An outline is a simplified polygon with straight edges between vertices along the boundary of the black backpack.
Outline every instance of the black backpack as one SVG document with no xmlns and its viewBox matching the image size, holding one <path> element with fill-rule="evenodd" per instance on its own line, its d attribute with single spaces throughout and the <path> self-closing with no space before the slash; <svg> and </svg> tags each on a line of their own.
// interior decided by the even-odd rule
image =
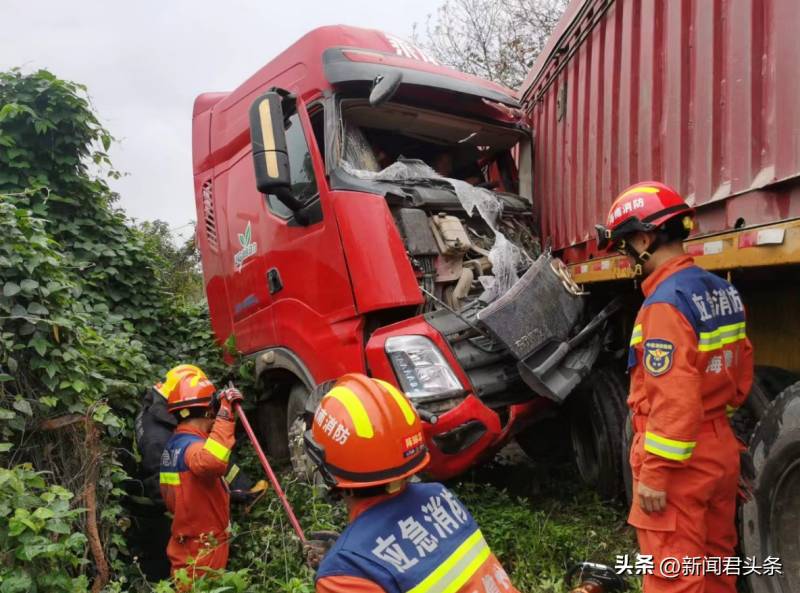
<svg viewBox="0 0 800 593">
<path fill-rule="evenodd" d="M 141 457 L 139 477 L 143 485 L 144 495 L 154 502 L 162 503 L 159 481 L 161 460 L 162 454 L 177 425 L 177 421 L 167 408 L 167 403 L 164 397 L 152 387 L 147 390 L 142 400 L 142 407 L 135 419 L 135 435 L 136 445 Z"/>
</svg>

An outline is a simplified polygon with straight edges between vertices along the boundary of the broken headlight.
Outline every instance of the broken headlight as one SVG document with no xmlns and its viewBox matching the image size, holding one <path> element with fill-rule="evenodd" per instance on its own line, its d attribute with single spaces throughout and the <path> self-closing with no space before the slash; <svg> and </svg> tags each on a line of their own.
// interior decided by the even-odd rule
<svg viewBox="0 0 800 593">
<path fill-rule="evenodd" d="M 386 341 L 385 347 L 401 386 L 406 395 L 412 400 L 431 399 L 458 394 L 463 391 L 462 386 L 437 346 L 428 338 L 418 335 L 389 337 Z"/>
</svg>

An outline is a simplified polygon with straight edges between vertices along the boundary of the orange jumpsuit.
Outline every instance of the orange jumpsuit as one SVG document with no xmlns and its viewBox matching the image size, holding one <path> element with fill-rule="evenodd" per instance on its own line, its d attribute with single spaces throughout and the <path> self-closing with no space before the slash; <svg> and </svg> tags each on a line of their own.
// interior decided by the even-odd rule
<svg viewBox="0 0 800 593">
<path fill-rule="evenodd" d="M 635 493 L 639 483 L 667 493 L 667 509 L 658 513 L 644 513 L 635 494 L 628 522 L 636 528 L 641 555 L 653 555 L 654 574 L 644 578 L 645 593 L 735 593 L 735 577 L 715 575 L 703 570 L 706 558 L 733 556 L 736 542 L 735 509 L 741 447 L 726 417 L 746 400 L 753 378 L 753 350 L 746 336 L 744 307 L 738 292 L 730 283 L 694 265 L 692 257 L 679 255 L 662 265 L 641 284 L 646 298 L 634 324 L 628 363 L 632 381 L 628 403 L 632 411 L 635 433 L 630 456 Z"/>
<path fill-rule="evenodd" d="M 173 575 L 178 569 L 186 568 L 191 576 L 203 574 L 199 567 L 222 569 L 227 565 L 230 510 L 230 499 L 227 485 L 223 478 L 226 472 L 231 449 L 234 443 L 234 432 L 235 422 L 217 417 L 210 435 L 185 424 L 179 425 L 162 454 L 160 477 L 161 493 L 168 509 L 173 515 L 171 536 L 167 549 Z"/>
</svg>

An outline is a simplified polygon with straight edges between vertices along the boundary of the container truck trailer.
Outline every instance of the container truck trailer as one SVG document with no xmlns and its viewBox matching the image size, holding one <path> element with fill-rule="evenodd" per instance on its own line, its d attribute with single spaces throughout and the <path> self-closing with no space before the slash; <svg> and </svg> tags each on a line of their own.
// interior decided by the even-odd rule
<svg viewBox="0 0 800 593">
<path fill-rule="evenodd" d="M 612 327 L 618 330 L 607 347 L 624 352 L 641 298 L 628 258 L 610 256 L 597 250 L 594 225 L 602 223 L 614 198 L 628 185 L 653 178 L 676 188 L 696 210 L 695 229 L 684 245 L 697 264 L 729 279 L 740 290 L 747 312 L 747 333 L 756 350 L 756 380 L 747 408 L 734 418 L 735 427 L 748 442 L 755 466 L 754 496 L 739 509 L 742 554 L 759 557 L 778 556 L 783 562 L 783 575 L 748 577 L 754 593 L 800 592 L 800 382 L 800 317 L 796 312 L 800 299 L 800 48 L 796 32 L 800 23 L 800 10 L 793 0 L 690 1 L 578 0 L 571 2 L 519 93 L 534 136 L 532 167 L 534 209 L 540 235 L 549 242 L 586 293 L 589 308 L 599 308 L 613 296 L 625 295 L 626 303 Z M 596 366 L 592 373 L 620 372 L 621 360 L 611 369 Z"/>
</svg>

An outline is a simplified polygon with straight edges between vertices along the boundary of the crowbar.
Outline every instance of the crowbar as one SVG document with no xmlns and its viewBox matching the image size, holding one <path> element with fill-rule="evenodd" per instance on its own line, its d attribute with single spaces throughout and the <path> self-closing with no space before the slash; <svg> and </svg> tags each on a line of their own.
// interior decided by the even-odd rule
<svg viewBox="0 0 800 593">
<path fill-rule="evenodd" d="M 304 533 L 283 490 L 266 457 L 239 402 L 235 402 L 235 410 L 241 423 L 251 442 L 273 488 L 277 494 L 288 516 L 290 523 L 304 546 L 307 542 Z"/>
</svg>

